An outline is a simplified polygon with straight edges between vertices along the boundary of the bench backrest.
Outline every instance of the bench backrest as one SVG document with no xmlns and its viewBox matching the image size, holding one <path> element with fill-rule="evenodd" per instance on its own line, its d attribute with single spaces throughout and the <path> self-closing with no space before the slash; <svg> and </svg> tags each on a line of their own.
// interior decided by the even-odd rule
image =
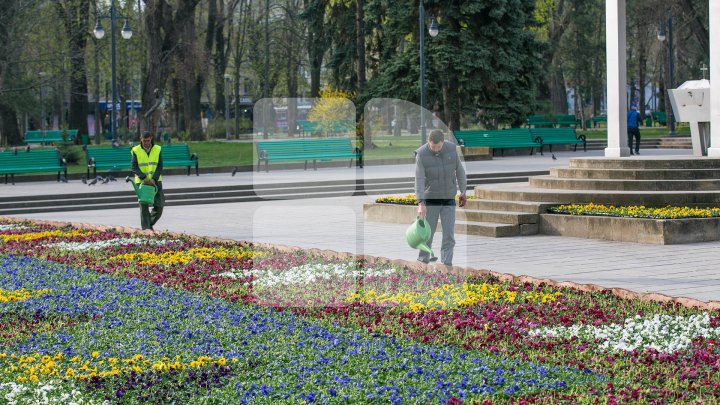
<svg viewBox="0 0 720 405">
<path fill-rule="evenodd" d="M 116 148 L 87 148 L 87 158 L 88 164 L 93 158 L 96 163 L 110 163 L 121 162 L 129 165 L 131 161 L 130 147 L 120 147 Z"/>
<path fill-rule="evenodd" d="M 58 141 L 62 140 L 63 133 L 65 133 L 68 140 L 72 140 L 76 138 L 78 131 L 77 129 L 69 129 L 65 130 L 29 130 L 25 132 L 25 142 L 43 142 Z"/>
<path fill-rule="evenodd" d="M 667 120 L 665 111 L 653 111 L 651 114 L 653 121 L 656 121 L 662 124 L 666 124 Z"/>
<path fill-rule="evenodd" d="M 302 139 L 275 141 L 260 141 L 256 143 L 258 155 L 265 153 L 270 157 L 274 155 L 296 155 L 301 156 L 331 154 L 336 153 L 347 153 L 352 152 L 352 146 L 349 138 L 333 138 L 331 139 Z"/>
<path fill-rule="evenodd" d="M 189 148 L 187 144 L 173 144 L 161 146 L 162 159 L 165 161 L 176 160 L 189 160 L 191 155 L 190 156 Z"/>
<path fill-rule="evenodd" d="M 531 131 L 532 136 L 534 139 L 538 137 L 542 138 L 543 142 L 569 140 L 573 141 L 577 140 L 577 136 L 575 128 L 571 127 L 562 127 L 558 128 L 533 128 Z"/>
<path fill-rule="evenodd" d="M 555 115 L 555 120 L 558 125 L 577 125 L 577 120 L 575 116 L 573 115 Z"/>
<path fill-rule="evenodd" d="M 0 168 L 21 167 L 60 167 L 64 166 L 59 153 L 57 149 L 40 149 L 27 151 L 21 149 L 16 152 L 10 151 L 0 152 Z"/>
<path fill-rule="evenodd" d="M 555 123 L 553 119 L 542 115 L 532 115 L 527 117 L 527 122 L 529 126 L 546 125 L 552 125 Z"/>
<path fill-rule="evenodd" d="M 600 116 L 595 116 L 591 119 L 595 122 L 607 122 L 607 116 L 605 115 L 598 115 Z"/>
<path fill-rule="evenodd" d="M 512 128 L 503 130 L 468 130 L 454 131 L 454 136 L 462 146 L 471 147 L 479 147 L 486 146 L 491 147 L 510 146 L 518 144 L 523 145 L 534 142 L 531 132 L 529 128 Z"/>
</svg>

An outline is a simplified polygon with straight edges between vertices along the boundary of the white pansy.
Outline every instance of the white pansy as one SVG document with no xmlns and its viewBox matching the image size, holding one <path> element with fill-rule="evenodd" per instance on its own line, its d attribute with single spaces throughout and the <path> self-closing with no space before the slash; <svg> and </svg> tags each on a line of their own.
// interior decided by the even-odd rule
<svg viewBox="0 0 720 405">
<path fill-rule="evenodd" d="M 105 404 L 109 401 L 97 402 L 84 397 L 81 391 L 77 390 L 70 382 L 61 383 L 52 381 L 41 384 L 26 384 L 11 382 L 0 384 L 0 400 L 9 405 L 32 404 L 63 404 L 72 405 L 95 404 Z"/>
<path fill-rule="evenodd" d="M 664 353 L 670 353 L 689 348 L 696 337 L 712 338 L 720 337 L 720 328 L 710 328 L 710 314 L 704 313 L 688 316 L 676 316 L 655 314 L 652 318 L 644 318 L 637 316 L 625 320 L 624 325 L 614 324 L 601 326 L 579 325 L 537 328 L 528 333 L 532 336 L 570 338 L 577 337 L 585 341 L 601 340 L 600 348 L 612 351 L 631 351 L 636 349 L 651 348 Z"/>
<path fill-rule="evenodd" d="M 253 270 L 233 270 L 219 274 L 219 276 L 231 278 L 235 278 L 253 276 L 253 284 L 258 287 L 271 287 L 281 285 L 290 285 L 294 284 L 307 285 L 323 280 L 334 278 L 347 278 L 368 277 L 387 276 L 395 273 L 397 270 L 391 267 L 376 269 L 377 268 L 366 268 L 361 271 L 356 265 L 349 263 L 327 264 L 317 263 L 298 266 L 284 270 L 271 269 L 263 270 L 251 269 Z"/>
<path fill-rule="evenodd" d="M 90 242 L 61 242 L 44 245 L 46 246 L 69 251 L 98 250 L 113 246 L 126 245 L 155 245 L 157 246 L 162 245 L 168 242 L 167 240 L 163 240 L 143 238 L 117 238 L 113 239 Z"/>
<path fill-rule="evenodd" d="M 25 226 L 15 224 L 0 224 L 0 232 L 5 231 L 16 230 L 20 230 L 28 228 Z"/>
</svg>

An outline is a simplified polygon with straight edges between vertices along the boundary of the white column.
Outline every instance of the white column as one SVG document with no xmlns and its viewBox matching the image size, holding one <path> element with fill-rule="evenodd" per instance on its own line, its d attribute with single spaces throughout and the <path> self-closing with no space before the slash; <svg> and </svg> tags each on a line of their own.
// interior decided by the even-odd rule
<svg viewBox="0 0 720 405">
<path fill-rule="evenodd" d="M 710 47 L 710 139 L 711 146 L 708 150 L 708 156 L 713 157 L 720 157 L 720 1 L 716 0 L 709 0 L 709 25 Z"/>
<path fill-rule="evenodd" d="M 627 145 L 627 109 L 626 90 L 627 86 L 626 47 L 626 0 L 606 0 L 606 32 L 607 76 L 607 117 L 608 145 L 605 151 L 605 157 L 616 157 L 629 156 L 629 149 Z"/>
</svg>

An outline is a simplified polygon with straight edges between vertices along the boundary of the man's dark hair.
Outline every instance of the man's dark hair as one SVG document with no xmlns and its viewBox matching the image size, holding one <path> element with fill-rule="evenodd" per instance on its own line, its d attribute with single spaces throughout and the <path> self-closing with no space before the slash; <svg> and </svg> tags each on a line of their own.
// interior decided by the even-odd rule
<svg viewBox="0 0 720 405">
<path fill-rule="evenodd" d="M 141 136 L 143 138 L 148 138 L 152 136 L 152 134 L 148 131 L 144 131 Z"/>
<path fill-rule="evenodd" d="M 444 142 L 444 134 L 441 130 L 437 130 L 437 129 L 432 131 L 429 135 L 429 142 L 433 144 L 437 144 L 441 142 Z"/>
</svg>

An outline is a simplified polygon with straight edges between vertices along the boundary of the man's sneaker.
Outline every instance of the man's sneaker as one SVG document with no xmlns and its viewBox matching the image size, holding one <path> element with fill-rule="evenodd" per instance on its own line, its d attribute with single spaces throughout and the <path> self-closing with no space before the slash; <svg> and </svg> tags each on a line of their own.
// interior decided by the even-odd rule
<svg viewBox="0 0 720 405">
<path fill-rule="evenodd" d="M 434 262 L 438 260 L 438 258 L 434 256 L 433 256 L 428 259 L 420 258 L 417 259 L 417 260 L 423 263 L 428 264 L 431 262 Z"/>
</svg>

